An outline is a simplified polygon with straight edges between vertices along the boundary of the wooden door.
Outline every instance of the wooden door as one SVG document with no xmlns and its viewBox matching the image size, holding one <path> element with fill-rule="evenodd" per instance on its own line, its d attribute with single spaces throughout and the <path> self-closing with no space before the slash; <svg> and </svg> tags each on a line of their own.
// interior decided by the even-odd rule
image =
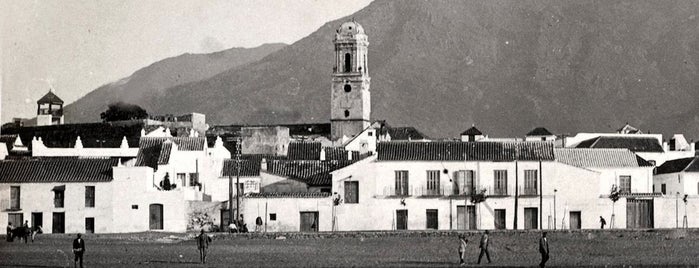
<svg viewBox="0 0 699 268">
<path fill-rule="evenodd" d="M 318 232 L 318 212 L 314 211 L 310 211 L 312 212 L 300 212 L 300 231 L 303 232 Z"/>
<path fill-rule="evenodd" d="M 396 229 L 399 230 L 407 230 L 408 228 L 408 210 L 396 210 Z"/>
<path fill-rule="evenodd" d="M 569 213 L 570 229 L 573 230 L 577 230 L 581 229 L 581 212 L 579 211 L 572 211 Z"/>
<path fill-rule="evenodd" d="M 427 209 L 426 212 L 426 228 L 429 229 L 438 229 L 438 210 L 436 209 Z"/>
<path fill-rule="evenodd" d="M 467 216 L 468 228 L 470 230 L 476 230 L 477 228 L 476 215 L 476 211 L 475 206 L 471 205 L 467 206 L 467 208 L 466 206 L 468 218 Z"/>
<path fill-rule="evenodd" d="M 40 212 L 33 212 L 31 215 L 32 227 L 42 226 L 43 228 L 43 214 Z"/>
<path fill-rule="evenodd" d="M 23 217 L 23 213 L 8 213 L 8 224 L 11 223 L 15 228 L 23 225 L 24 223 Z"/>
<path fill-rule="evenodd" d="M 652 200 L 634 199 L 627 199 L 627 228 L 653 228 L 654 223 L 653 220 L 653 205 Z"/>
<path fill-rule="evenodd" d="M 163 230 L 163 205 L 161 204 L 150 204 L 149 209 L 149 221 L 150 229 L 153 230 Z"/>
<path fill-rule="evenodd" d="M 524 208 L 524 228 L 527 229 L 537 229 L 538 227 L 538 208 Z"/>
<path fill-rule="evenodd" d="M 465 206 L 457 206 L 457 230 L 466 230 L 466 225 Z"/>
<path fill-rule="evenodd" d="M 495 222 L 495 229 L 506 229 L 506 210 L 504 209 L 496 209 L 494 210 Z"/>
<path fill-rule="evenodd" d="M 65 213 L 61 212 L 54 212 L 53 214 L 52 227 L 52 233 L 64 233 L 65 231 Z"/>
</svg>

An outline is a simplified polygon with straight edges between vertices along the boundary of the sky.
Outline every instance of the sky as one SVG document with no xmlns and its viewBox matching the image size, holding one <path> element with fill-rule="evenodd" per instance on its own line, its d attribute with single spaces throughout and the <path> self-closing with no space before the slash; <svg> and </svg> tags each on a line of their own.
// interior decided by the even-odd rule
<svg viewBox="0 0 699 268">
<path fill-rule="evenodd" d="M 292 43 L 310 34 L 325 23 L 351 14 L 368 5 L 372 0 L 267 0 L 251 1 L 237 0 L 217 0 L 205 1 L 175 0 L 65 1 L 0 0 L 0 122 L 9 122 L 15 117 L 29 118 L 36 116 L 36 101 L 53 88 L 55 93 L 68 104 L 100 86 L 128 76 L 137 70 L 157 61 L 185 53 L 207 53 L 235 47 L 254 47 L 267 43 Z"/>
</svg>

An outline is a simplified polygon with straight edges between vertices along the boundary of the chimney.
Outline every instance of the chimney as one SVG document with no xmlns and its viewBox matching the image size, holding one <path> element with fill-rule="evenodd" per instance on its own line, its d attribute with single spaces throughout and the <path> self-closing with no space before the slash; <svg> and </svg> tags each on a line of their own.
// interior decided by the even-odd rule
<svg viewBox="0 0 699 268">
<path fill-rule="evenodd" d="M 263 171 L 267 171 L 268 168 L 267 161 L 265 158 L 262 158 L 260 164 L 260 170 Z"/>
<path fill-rule="evenodd" d="M 77 149 L 83 149 L 83 144 L 81 140 L 80 136 L 77 136 L 75 143 L 75 144 L 74 148 Z"/>
<path fill-rule="evenodd" d="M 347 157 L 349 161 L 352 161 L 353 151 L 347 151 Z"/>
<path fill-rule="evenodd" d="M 325 148 L 322 148 L 320 152 L 320 161 L 325 161 L 326 159 L 326 155 Z"/>
<path fill-rule="evenodd" d="M 123 136 L 120 147 L 121 149 L 125 149 L 129 148 L 129 146 L 126 136 Z"/>
</svg>

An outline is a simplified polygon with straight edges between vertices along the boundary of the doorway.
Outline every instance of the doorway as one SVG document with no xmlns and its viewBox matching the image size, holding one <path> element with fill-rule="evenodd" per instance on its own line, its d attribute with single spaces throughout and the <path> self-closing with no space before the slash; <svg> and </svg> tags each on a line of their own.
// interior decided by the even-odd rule
<svg viewBox="0 0 699 268">
<path fill-rule="evenodd" d="M 310 212 L 300 212 L 300 231 L 303 232 L 318 232 L 319 227 L 318 224 L 319 215 L 317 211 L 312 211 Z"/>
<path fill-rule="evenodd" d="M 432 229 L 437 230 L 438 228 L 438 210 L 436 209 L 427 209 L 426 212 L 426 228 L 428 229 Z"/>
<path fill-rule="evenodd" d="M 163 230 L 163 205 L 161 204 L 150 204 L 149 209 L 149 226 L 150 230 Z"/>
<path fill-rule="evenodd" d="M 466 206 L 457 206 L 457 230 L 477 230 L 476 213 L 476 209 L 474 205 L 470 205 Z"/>
<path fill-rule="evenodd" d="M 403 209 L 401 210 L 396 210 L 396 229 L 399 230 L 407 230 L 408 228 L 408 210 Z"/>
<path fill-rule="evenodd" d="M 39 212 L 33 212 L 31 215 L 31 217 L 32 227 L 36 228 L 38 226 L 42 226 L 43 228 L 43 213 Z"/>
<path fill-rule="evenodd" d="M 506 210 L 504 209 L 495 209 L 494 212 L 494 223 L 495 229 L 506 229 Z"/>
<path fill-rule="evenodd" d="M 581 229 L 581 212 L 579 211 L 571 211 L 569 214 L 570 225 L 570 229 L 573 230 L 577 230 Z"/>
<path fill-rule="evenodd" d="M 55 212 L 53 213 L 52 226 L 52 233 L 64 233 L 65 231 L 65 213 L 63 212 Z"/>
<path fill-rule="evenodd" d="M 652 200 L 648 199 L 627 199 L 627 228 L 653 228 L 653 205 Z"/>
<path fill-rule="evenodd" d="M 528 208 L 524 208 L 524 228 L 527 229 L 538 229 L 538 208 L 532 207 Z"/>
</svg>

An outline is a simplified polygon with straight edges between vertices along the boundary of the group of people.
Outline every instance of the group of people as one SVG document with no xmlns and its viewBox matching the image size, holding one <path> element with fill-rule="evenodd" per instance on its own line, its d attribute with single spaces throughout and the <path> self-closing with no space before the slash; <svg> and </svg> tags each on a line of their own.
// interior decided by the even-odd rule
<svg viewBox="0 0 699 268">
<path fill-rule="evenodd" d="M 489 247 L 490 243 L 489 231 L 487 229 L 481 237 L 480 241 L 479 246 L 480 251 L 477 264 L 480 264 L 483 256 L 485 255 L 489 263 L 493 263 L 490 257 Z M 539 252 L 541 255 L 541 261 L 539 265 L 540 267 L 544 267 L 549 258 L 549 248 L 548 241 L 546 237 L 548 233 L 544 232 L 539 240 Z M 459 247 L 458 251 L 460 260 L 460 265 L 463 266 L 465 265 L 467 246 L 468 241 L 465 235 L 459 235 Z"/>
<path fill-rule="evenodd" d="M 231 220 L 228 227 L 230 233 L 247 233 L 248 231 L 247 226 L 244 222 L 243 216 L 241 213 L 238 220 Z"/>
<path fill-rule="evenodd" d="M 22 225 L 17 227 L 12 226 L 12 222 L 8 223 L 6 230 L 6 242 L 13 242 L 15 237 L 18 237 L 21 242 L 22 238 L 26 243 L 29 237 L 33 243 L 37 233 L 43 233 L 41 226 L 36 226 L 30 227 L 28 221 L 24 221 L 26 222 Z"/>
</svg>

